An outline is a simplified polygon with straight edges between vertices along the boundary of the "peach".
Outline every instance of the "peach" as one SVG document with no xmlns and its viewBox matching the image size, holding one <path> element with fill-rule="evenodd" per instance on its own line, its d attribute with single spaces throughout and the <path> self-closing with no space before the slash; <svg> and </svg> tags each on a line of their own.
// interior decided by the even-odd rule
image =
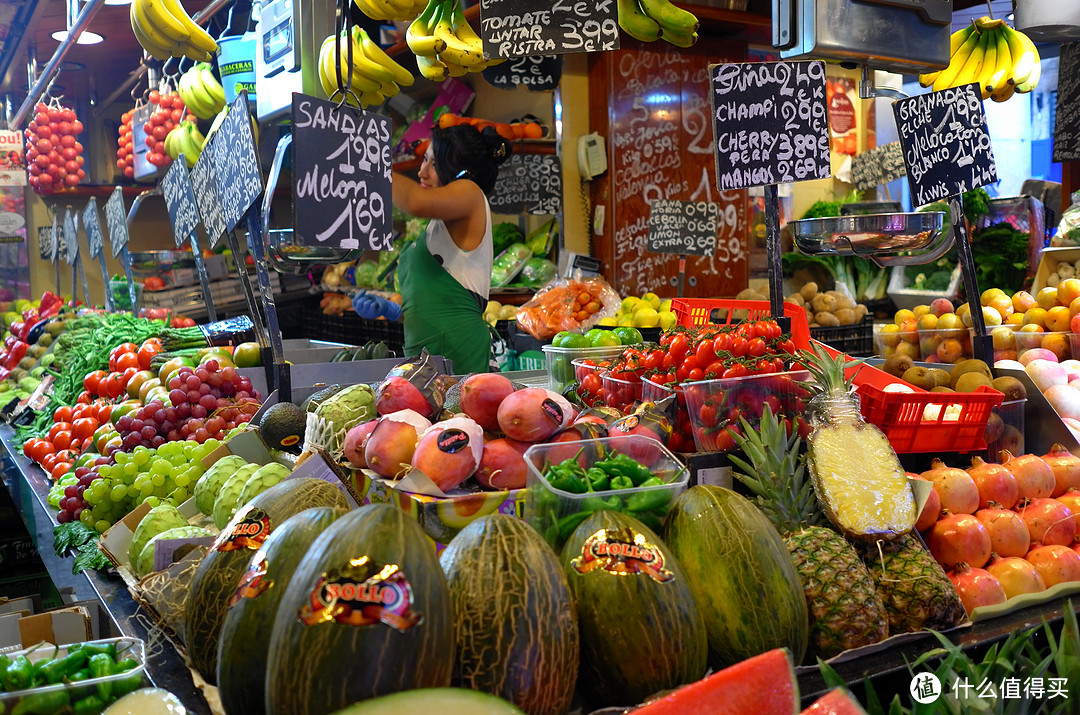
<svg viewBox="0 0 1080 715">
<path fill-rule="evenodd" d="M 1015 313 L 1024 313 L 1029 309 L 1037 305 L 1035 297 L 1026 291 L 1018 291 L 1012 295 L 1011 300 Z"/>
</svg>

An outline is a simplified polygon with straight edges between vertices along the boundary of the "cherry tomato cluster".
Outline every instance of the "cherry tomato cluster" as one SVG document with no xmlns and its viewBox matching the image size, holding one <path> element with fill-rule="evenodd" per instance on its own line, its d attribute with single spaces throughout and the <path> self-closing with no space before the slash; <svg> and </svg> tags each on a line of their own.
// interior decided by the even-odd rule
<svg viewBox="0 0 1080 715">
<path fill-rule="evenodd" d="M 126 178 L 134 178 L 134 165 L 133 120 L 134 108 L 123 113 L 118 132 L 118 145 L 116 167 Z"/>
<path fill-rule="evenodd" d="M 49 474 L 53 482 L 75 468 L 75 462 L 83 451 L 97 445 L 97 441 L 110 431 L 115 431 L 109 421 L 113 406 L 102 400 L 91 404 L 78 404 L 73 407 L 64 406 L 57 409 L 53 416 L 54 421 L 46 435 L 28 440 L 23 444 L 23 454 L 40 466 Z M 98 459 L 108 460 L 103 456 Z"/>
<path fill-rule="evenodd" d="M 161 92 L 154 90 L 149 93 L 149 101 L 157 107 L 143 126 L 146 135 L 145 142 L 149 152 L 146 158 L 148 162 L 157 167 L 164 168 L 169 166 L 172 160 L 165 151 L 164 142 L 170 131 L 185 119 L 185 104 L 177 92 Z M 192 115 L 188 115 L 186 118 L 196 121 Z"/>
<path fill-rule="evenodd" d="M 47 194 L 75 186 L 85 177 L 83 147 L 76 137 L 83 132 L 83 125 L 72 109 L 55 104 L 50 106 L 39 101 L 35 107 L 35 114 L 25 130 L 26 147 L 25 154 L 30 185 L 36 193 Z"/>
<path fill-rule="evenodd" d="M 693 416 L 691 421 L 696 441 L 706 451 L 728 451 L 736 448 L 734 434 L 742 434 L 741 418 L 754 426 L 758 424 L 766 406 L 787 423 L 789 431 L 797 431 L 805 438 L 809 432 L 809 426 L 803 416 L 808 392 L 798 381 L 809 379 L 808 371 L 764 376 L 758 379 L 745 381 L 736 388 L 708 382 L 684 386 L 686 402 L 693 407 L 689 411 Z"/>
</svg>

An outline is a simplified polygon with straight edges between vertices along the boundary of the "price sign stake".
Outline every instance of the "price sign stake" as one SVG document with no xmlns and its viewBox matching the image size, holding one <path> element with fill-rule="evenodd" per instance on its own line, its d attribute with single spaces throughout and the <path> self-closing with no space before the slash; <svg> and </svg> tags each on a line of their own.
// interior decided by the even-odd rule
<svg viewBox="0 0 1080 715">
<path fill-rule="evenodd" d="M 174 237 L 177 247 L 181 247 L 185 240 L 189 241 L 200 282 L 201 289 L 210 322 L 217 322 L 217 316 L 207 275 L 197 238 L 196 229 L 199 222 L 199 212 L 185 157 L 181 154 L 170 166 L 160 183 L 162 192 L 174 231 Z"/>
<path fill-rule="evenodd" d="M 91 259 L 96 258 L 98 259 L 105 290 L 105 307 L 108 312 L 113 312 L 115 309 L 103 247 L 104 242 L 97 205 L 96 197 L 91 196 L 82 214 L 82 222 L 86 232 L 90 255 Z"/>
<path fill-rule="evenodd" d="M 132 313 L 138 315 L 139 308 L 130 257 L 127 247 L 129 238 L 128 225 L 129 219 L 124 203 L 121 187 L 117 186 L 105 205 L 106 220 L 112 254 L 114 258 L 120 257 L 126 276 Z"/>
</svg>

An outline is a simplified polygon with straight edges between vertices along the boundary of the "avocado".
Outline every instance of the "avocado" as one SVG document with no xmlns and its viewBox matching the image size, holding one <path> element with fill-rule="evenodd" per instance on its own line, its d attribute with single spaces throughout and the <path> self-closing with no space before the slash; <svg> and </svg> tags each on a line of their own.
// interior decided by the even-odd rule
<svg viewBox="0 0 1080 715">
<path fill-rule="evenodd" d="M 338 384 L 334 384 L 322 388 L 316 391 L 306 398 L 300 406 L 306 412 L 314 412 L 323 401 L 342 390 L 344 386 Z"/>
<path fill-rule="evenodd" d="M 306 412 L 298 405 L 288 402 L 282 402 L 271 406 L 264 413 L 259 423 L 259 432 L 265 442 L 270 448 L 298 452 L 302 444 L 306 427 Z"/>
<path fill-rule="evenodd" d="M 386 343 L 382 341 L 379 341 L 372 346 L 370 353 L 370 357 L 373 359 L 384 359 L 393 357 L 393 355 Z"/>
</svg>

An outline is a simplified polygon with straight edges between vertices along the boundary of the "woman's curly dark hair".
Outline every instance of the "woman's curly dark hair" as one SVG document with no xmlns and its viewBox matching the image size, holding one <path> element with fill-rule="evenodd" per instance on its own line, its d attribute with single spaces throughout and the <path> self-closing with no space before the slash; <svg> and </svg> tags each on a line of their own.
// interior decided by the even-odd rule
<svg viewBox="0 0 1080 715">
<path fill-rule="evenodd" d="M 433 129 L 431 143 L 434 169 L 442 184 L 446 185 L 458 178 L 468 178 L 475 182 L 486 194 L 490 194 L 495 185 L 499 166 L 512 154 L 512 145 L 490 125 L 480 131 L 466 123 L 452 126 Z"/>
</svg>

